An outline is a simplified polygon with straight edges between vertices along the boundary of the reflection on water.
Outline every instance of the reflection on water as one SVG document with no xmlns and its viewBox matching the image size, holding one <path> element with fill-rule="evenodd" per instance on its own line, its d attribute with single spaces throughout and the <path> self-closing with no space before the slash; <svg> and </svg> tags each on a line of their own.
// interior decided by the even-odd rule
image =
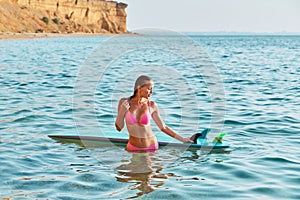
<svg viewBox="0 0 300 200">
<path fill-rule="evenodd" d="M 154 152 L 131 152 L 119 157 L 123 159 L 119 161 L 119 165 L 115 168 L 116 172 L 115 176 L 117 181 L 120 183 L 128 183 L 127 189 L 133 191 L 137 192 L 133 195 L 128 195 L 129 199 L 133 198 L 137 198 L 163 188 L 169 188 L 163 185 L 171 180 L 176 180 L 181 182 L 188 181 L 196 181 L 205 180 L 201 177 L 195 176 L 183 176 L 174 172 L 169 170 L 170 168 L 178 166 L 180 162 L 181 164 L 185 163 L 187 168 L 189 168 L 188 166 L 194 162 L 201 163 L 206 163 L 210 160 L 208 154 L 215 154 L 216 158 L 213 162 L 219 163 L 223 162 L 223 157 L 225 154 L 229 154 L 232 152 L 230 150 L 224 151 L 214 151 L 208 152 L 199 150 L 191 151 L 183 151 L 183 150 L 170 147 L 165 147 Z"/>
<path fill-rule="evenodd" d="M 117 172 L 116 179 L 120 182 L 134 183 L 135 184 L 128 189 L 135 190 L 139 190 L 133 198 L 141 196 L 148 193 L 152 192 L 156 189 L 164 185 L 165 181 L 168 179 L 168 175 L 161 173 L 163 167 L 155 163 L 155 152 L 141 152 L 137 153 L 132 153 L 132 157 L 131 157 L 130 161 L 126 160 L 120 161 L 123 163 L 118 167 L 116 168 Z"/>
</svg>

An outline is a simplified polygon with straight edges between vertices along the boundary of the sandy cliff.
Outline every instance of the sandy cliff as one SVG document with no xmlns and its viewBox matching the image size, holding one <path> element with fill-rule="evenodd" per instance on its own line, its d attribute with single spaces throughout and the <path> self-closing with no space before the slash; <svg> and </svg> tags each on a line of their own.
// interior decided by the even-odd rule
<svg viewBox="0 0 300 200">
<path fill-rule="evenodd" d="M 126 24 L 126 19 L 127 15 L 125 11 L 127 4 L 110 1 L 100 0 L 0 0 L 0 32 L 31 32 L 36 33 L 41 32 L 64 33 L 84 32 L 87 33 L 127 33 Z"/>
</svg>

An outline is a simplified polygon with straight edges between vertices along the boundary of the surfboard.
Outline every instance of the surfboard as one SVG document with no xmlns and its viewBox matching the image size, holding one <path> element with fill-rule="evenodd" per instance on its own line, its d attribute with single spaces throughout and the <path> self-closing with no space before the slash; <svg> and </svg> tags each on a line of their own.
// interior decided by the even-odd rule
<svg viewBox="0 0 300 200">
<path fill-rule="evenodd" d="M 126 146 L 128 142 L 128 139 L 120 138 L 103 137 L 91 136 L 66 135 L 49 135 L 49 137 L 57 141 L 64 143 L 75 143 L 80 145 L 81 146 L 96 147 L 100 147 L 106 144 L 108 145 L 111 144 L 118 146 Z M 223 142 L 222 143 L 216 142 L 208 142 L 206 138 L 196 138 L 197 142 L 198 143 L 180 143 L 166 142 L 160 141 L 158 142 L 160 147 L 167 147 L 165 146 L 171 147 L 191 149 L 225 149 L 230 147 L 229 145 Z"/>
</svg>

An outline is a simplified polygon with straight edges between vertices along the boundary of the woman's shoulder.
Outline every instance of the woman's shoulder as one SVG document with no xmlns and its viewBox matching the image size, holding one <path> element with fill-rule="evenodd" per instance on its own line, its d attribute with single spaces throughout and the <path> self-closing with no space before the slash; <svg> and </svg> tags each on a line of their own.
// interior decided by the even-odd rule
<svg viewBox="0 0 300 200">
<path fill-rule="evenodd" d="M 157 103 L 156 105 L 155 101 L 149 100 L 149 106 L 154 109 L 155 108 L 157 107 Z"/>
<path fill-rule="evenodd" d="M 126 101 L 129 101 L 129 97 L 124 97 L 120 99 L 119 102 L 122 103 Z"/>
</svg>

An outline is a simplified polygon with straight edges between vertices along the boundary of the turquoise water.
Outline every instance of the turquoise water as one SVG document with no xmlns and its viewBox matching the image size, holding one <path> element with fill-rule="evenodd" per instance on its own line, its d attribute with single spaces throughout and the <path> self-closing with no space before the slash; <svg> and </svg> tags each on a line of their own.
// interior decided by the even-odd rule
<svg viewBox="0 0 300 200">
<path fill-rule="evenodd" d="M 124 41 L 133 44 L 145 45 L 149 43 L 157 48 L 135 49 L 115 58 L 104 71 L 100 60 L 112 61 L 102 55 L 113 55 L 118 49 L 110 43 L 107 37 L 83 37 L 0 41 L 0 153 L 0 181 L 0 197 L 18 199 L 163 199 L 300 199 L 300 158 L 299 154 L 300 140 L 299 130 L 300 124 L 300 36 L 222 36 L 198 35 L 194 34 L 190 37 L 197 43 L 194 47 L 178 41 L 177 37 L 163 37 L 158 41 L 150 37 L 125 37 Z M 139 73 L 150 74 L 155 80 L 153 99 L 160 105 L 161 114 L 168 125 L 186 137 L 206 127 L 214 127 L 229 134 L 223 139 L 231 145 L 230 151 L 221 152 L 185 151 L 173 148 L 163 148 L 157 152 L 146 154 L 131 154 L 118 147 L 83 148 L 73 144 L 63 144 L 50 139 L 47 134 L 69 134 L 77 128 L 79 134 L 127 137 L 126 130 L 119 133 L 113 131 L 117 100 L 121 97 L 131 95 L 134 80 Z M 181 57 L 172 53 L 171 49 L 182 49 L 182 43 L 191 57 Z M 154 128 L 156 135 L 163 140 L 172 140 Z M 197 66 L 191 66 L 194 60 L 201 63 Z M 161 44 L 171 42 L 168 49 Z"/>
</svg>

